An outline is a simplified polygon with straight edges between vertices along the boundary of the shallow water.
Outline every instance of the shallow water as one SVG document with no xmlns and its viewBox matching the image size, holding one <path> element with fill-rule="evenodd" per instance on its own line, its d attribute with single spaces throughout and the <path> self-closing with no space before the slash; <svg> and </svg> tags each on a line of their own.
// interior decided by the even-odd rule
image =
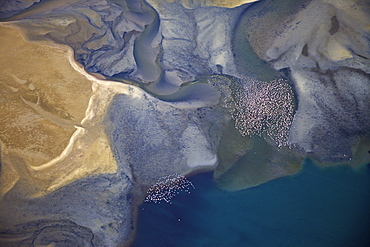
<svg viewBox="0 0 370 247">
<path fill-rule="evenodd" d="M 369 30 L 366 0 L 343 1 L 329 0 L 263 0 L 230 8 L 221 7 L 230 0 L 16 0 L 5 0 L 0 3 L 0 24 L 17 29 L 10 31 L 0 30 L 3 72 L 0 76 L 0 206 L 0 246 L 118 246 L 128 240 L 131 235 L 138 190 L 159 181 L 167 181 L 155 185 L 150 200 L 172 197 L 172 188 L 192 188 L 179 174 L 217 167 L 214 173 L 199 174 L 190 178 L 196 189 L 190 194 L 181 193 L 169 204 L 146 203 L 140 206 L 137 236 L 133 246 L 347 246 L 370 246 L 370 165 L 354 171 L 348 165 L 319 169 L 307 160 L 301 173 L 269 182 L 258 187 L 232 192 L 220 191 L 213 180 L 214 174 L 219 185 L 230 190 L 244 189 L 298 171 L 305 155 L 322 162 L 348 162 L 352 166 L 370 162 L 370 95 Z M 282 84 L 292 89 L 273 85 L 281 79 L 287 80 Z M 260 134 L 268 139 L 241 137 Z M 288 146 L 280 149 L 273 148 L 275 144 Z M 297 147 L 298 152 L 287 147 Z"/>
<path fill-rule="evenodd" d="M 361 171 L 355 171 L 347 166 L 341 166 L 322 169 L 317 167 L 311 161 L 306 161 L 302 171 L 297 175 L 281 178 L 250 189 L 234 192 L 228 192 L 219 190 L 213 181 L 211 173 L 201 174 L 189 178 L 196 188 L 191 194 L 181 193 L 176 197 L 172 199 L 172 204 L 163 203 L 159 204 L 145 203 L 139 207 L 137 235 L 133 247 L 192 246 L 361 246 L 369 246 L 370 240 L 370 167 L 365 165 Z"/>
</svg>

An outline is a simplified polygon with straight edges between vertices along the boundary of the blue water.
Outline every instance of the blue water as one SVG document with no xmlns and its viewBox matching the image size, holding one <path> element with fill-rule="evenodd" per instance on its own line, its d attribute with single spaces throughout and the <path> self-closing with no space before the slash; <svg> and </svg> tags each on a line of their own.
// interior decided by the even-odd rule
<svg viewBox="0 0 370 247">
<path fill-rule="evenodd" d="M 329 246 L 342 247 L 357 246 L 370 246 L 370 166 L 365 167 L 360 171 L 354 171 L 346 166 L 340 166 L 322 169 L 315 166 L 308 160 L 304 165 L 302 172 L 296 175 L 275 180 L 254 188 L 233 192 L 220 191 L 212 180 L 212 173 L 200 174 L 189 178 L 197 188 L 190 194 L 182 193 L 172 199 L 172 204 L 163 203 L 159 204 L 145 203 L 139 207 L 137 235 L 133 247 L 187 247 L 192 246 L 196 247 L 261 246 Z"/>
</svg>

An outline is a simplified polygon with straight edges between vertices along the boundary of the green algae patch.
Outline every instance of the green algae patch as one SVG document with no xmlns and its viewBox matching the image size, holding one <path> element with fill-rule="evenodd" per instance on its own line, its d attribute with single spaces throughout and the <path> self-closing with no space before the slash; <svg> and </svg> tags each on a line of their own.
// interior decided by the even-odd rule
<svg viewBox="0 0 370 247">
<path fill-rule="evenodd" d="M 297 150 L 286 147 L 280 147 L 280 148 L 270 145 L 263 137 L 254 136 L 250 137 L 244 137 L 244 142 L 238 145 L 250 146 L 241 157 L 238 157 L 237 153 L 225 155 L 227 153 L 227 149 L 219 151 L 220 159 L 219 167 L 215 170 L 215 179 L 220 188 L 231 191 L 244 189 L 256 186 L 274 179 L 294 174 L 300 171 L 303 161 L 303 157 Z M 223 144 L 219 146 L 223 149 Z M 234 154 L 234 160 L 231 158 Z M 230 163 L 230 161 L 234 161 L 234 163 Z"/>
</svg>

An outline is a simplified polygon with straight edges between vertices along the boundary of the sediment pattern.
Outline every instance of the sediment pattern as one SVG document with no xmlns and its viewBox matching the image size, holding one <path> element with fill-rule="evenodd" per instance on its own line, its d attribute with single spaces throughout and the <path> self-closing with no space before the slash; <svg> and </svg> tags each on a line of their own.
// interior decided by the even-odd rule
<svg viewBox="0 0 370 247">
<path fill-rule="evenodd" d="M 168 201 L 180 190 L 192 189 L 192 185 L 184 176 L 195 171 L 215 170 L 215 179 L 222 188 L 229 190 L 246 189 L 276 178 L 293 174 L 300 170 L 302 160 L 308 157 L 324 164 L 347 164 L 355 166 L 369 162 L 370 107 L 368 3 L 364 0 L 343 1 L 329 0 L 271 0 L 257 1 L 117 0 L 16 1 L 7 0 L 0 2 L 0 39 L 1 43 L 0 108 L 0 244 L 6 246 L 25 244 L 70 246 L 116 246 L 128 243 L 133 234 L 135 207 L 145 199 L 146 191 L 142 189 L 150 188 L 147 201 Z"/>
</svg>

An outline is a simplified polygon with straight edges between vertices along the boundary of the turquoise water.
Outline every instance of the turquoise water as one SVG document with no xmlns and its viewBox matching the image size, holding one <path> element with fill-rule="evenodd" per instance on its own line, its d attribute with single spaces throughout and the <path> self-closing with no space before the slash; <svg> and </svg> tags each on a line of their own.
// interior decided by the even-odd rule
<svg viewBox="0 0 370 247">
<path fill-rule="evenodd" d="M 354 171 L 346 166 L 340 166 L 322 169 L 315 166 L 308 160 L 304 165 L 302 172 L 296 175 L 275 180 L 254 188 L 235 192 L 220 191 L 213 182 L 211 173 L 197 175 L 189 178 L 197 188 L 190 194 L 182 193 L 172 199 L 172 204 L 163 203 L 159 204 L 145 203 L 140 206 L 139 213 L 137 235 L 133 247 L 161 247 L 210 246 L 214 247 L 243 246 L 354 246 L 370 246 L 370 167 L 366 166 L 360 171 Z"/>
</svg>

